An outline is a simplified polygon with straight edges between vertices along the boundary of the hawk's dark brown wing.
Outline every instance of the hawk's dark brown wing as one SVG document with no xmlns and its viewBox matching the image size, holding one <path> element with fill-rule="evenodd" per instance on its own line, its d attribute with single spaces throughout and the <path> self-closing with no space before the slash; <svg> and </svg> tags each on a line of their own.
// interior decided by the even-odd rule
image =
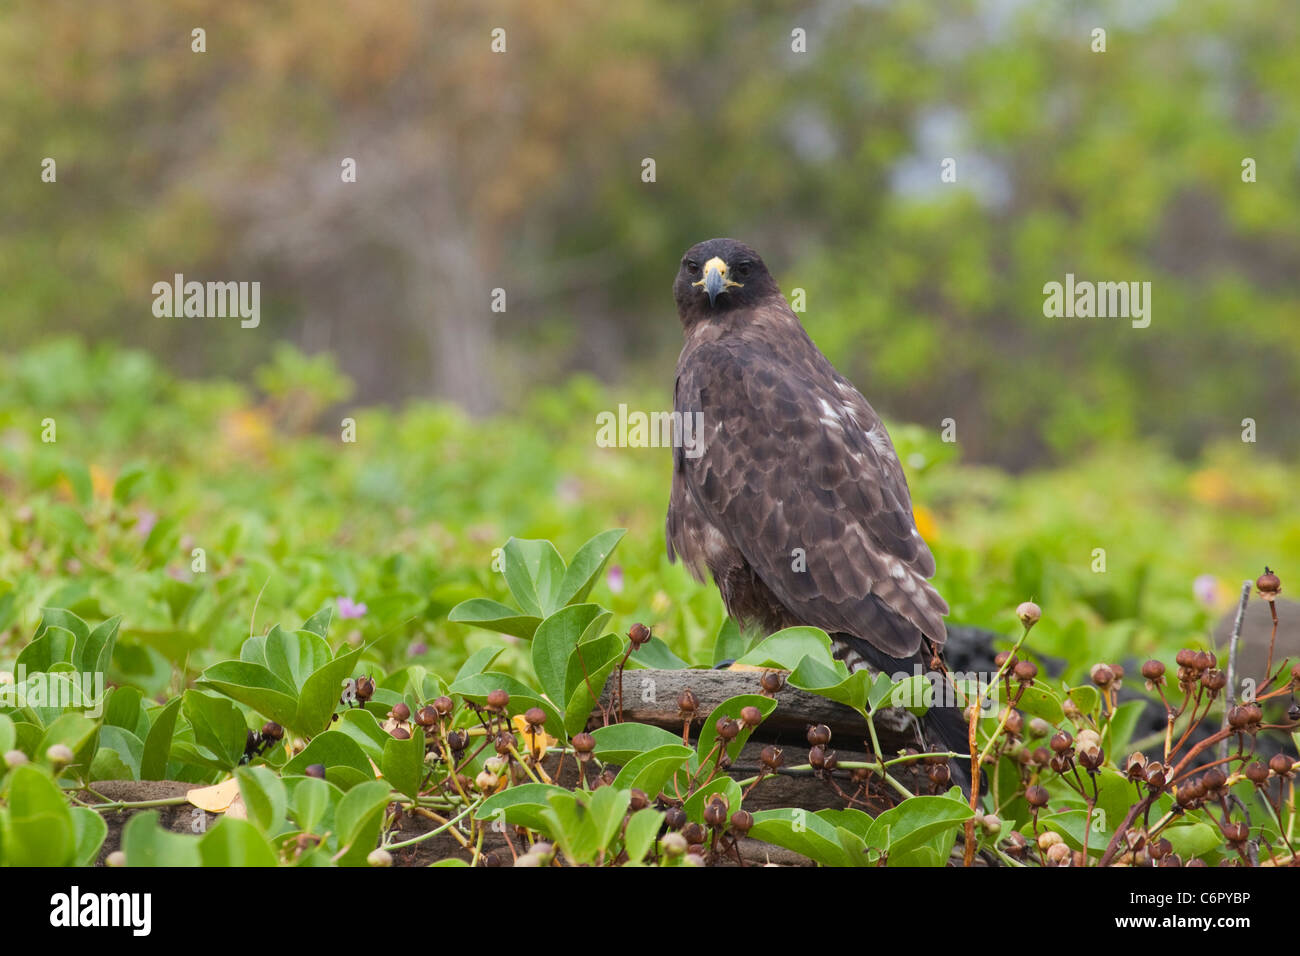
<svg viewBox="0 0 1300 956">
<path fill-rule="evenodd" d="M 864 639 L 895 658 L 911 657 L 920 647 L 922 634 L 941 645 L 947 605 L 926 579 L 934 570 L 933 558 L 915 528 L 906 480 L 883 425 L 868 403 L 822 356 L 783 304 L 761 306 L 746 330 L 719 341 L 688 342 L 677 371 L 676 411 L 702 415 L 703 453 L 694 459 L 676 448 L 673 496 L 668 517 L 670 546 L 687 544 L 686 560 L 699 560 L 712 535 L 735 548 L 794 617 L 830 632 L 844 632 Z"/>
</svg>

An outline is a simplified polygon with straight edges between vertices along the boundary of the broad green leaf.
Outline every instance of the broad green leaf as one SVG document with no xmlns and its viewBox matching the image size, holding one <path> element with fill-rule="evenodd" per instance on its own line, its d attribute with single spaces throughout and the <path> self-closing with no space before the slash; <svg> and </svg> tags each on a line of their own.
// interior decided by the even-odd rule
<svg viewBox="0 0 1300 956">
<path fill-rule="evenodd" d="M 326 605 L 310 617 L 302 626 L 301 630 L 313 633 L 323 639 L 327 638 L 329 628 L 332 621 L 333 609 L 331 605 Z"/>
<path fill-rule="evenodd" d="M 224 661 L 207 668 L 196 683 L 201 686 L 210 687 L 233 699 L 242 703 L 268 718 L 295 730 L 298 702 L 296 690 L 278 677 L 266 666 L 246 661 Z"/>
<path fill-rule="evenodd" d="M 362 780 L 374 780 L 374 770 L 361 747 L 352 737 L 341 731 L 328 731 L 312 739 L 305 748 L 287 762 L 282 771 L 284 775 L 305 773 L 307 767 L 317 764 L 325 766 L 327 779 L 346 790 L 356 783 L 358 774 Z M 341 768 L 349 769 L 354 772 L 339 777 L 333 772 Z"/>
<path fill-rule="evenodd" d="M 545 618 L 564 605 L 558 600 L 566 569 L 563 560 L 552 544 L 545 540 L 526 540 L 512 537 L 505 544 L 502 555 L 503 567 L 507 585 L 516 601 L 527 615 Z"/>
<path fill-rule="evenodd" d="M 624 832 L 624 848 L 627 854 L 629 864 L 636 864 L 642 862 L 653 846 L 662 824 L 665 814 L 651 807 L 645 807 L 631 815 Z"/>
<path fill-rule="evenodd" d="M 806 657 L 812 657 L 815 661 L 828 667 L 832 666 L 834 661 L 831 651 L 831 642 L 827 633 L 815 627 L 791 627 L 772 634 L 735 662 L 739 664 L 752 666 L 777 668 L 788 671 L 793 670 Z"/>
<path fill-rule="evenodd" d="M 673 776 L 695 754 L 692 749 L 678 743 L 662 745 L 638 755 L 626 763 L 618 773 L 614 786 L 628 790 L 635 788 L 642 789 L 652 800 L 658 795 Z"/>
<path fill-rule="evenodd" d="M 368 854 L 376 847 L 383 821 L 383 815 L 391 794 L 389 784 L 383 781 L 370 781 L 358 785 L 349 790 L 339 802 L 335 814 L 340 846 L 347 849 L 340 859 L 340 865 L 358 866 L 365 865 Z"/>
<path fill-rule="evenodd" d="M 328 645 L 324 639 L 311 631 L 287 632 L 276 626 L 267 634 L 263 650 L 268 667 L 282 682 L 296 691 L 301 690 L 309 676 L 330 662 L 333 656 Z"/>
<path fill-rule="evenodd" d="M 97 811 L 84 807 L 71 807 L 71 813 L 75 838 L 75 849 L 73 865 L 80 866 L 90 866 L 94 862 L 107 835 L 107 824 Z"/>
<path fill-rule="evenodd" d="M 589 633 L 598 634 L 613 614 L 594 604 L 570 605 L 546 618 L 538 627 L 533 637 L 531 651 L 534 672 L 543 691 L 558 707 L 567 704 L 567 674 L 569 657 L 575 646 Z"/>
<path fill-rule="evenodd" d="M 198 841 L 201 864 L 206 867 L 274 867 L 279 861 L 267 840 L 251 822 L 224 816 L 221 820 Z"/>
<path fill-rule="evenodd" d="M 67 801 L 59 787 L 41 770 L 30 764 L 19 766 L 10 771 L 6 798 L 8 805 L 5 851 L 10 866 L 68 866 L 75 861 L 77 846 L 77 832 Z"/>
<path fill-rule="evenodd" d="M 654 725 L 627 722 L 613 724 L 593 730 L 592 735 L 596 742 L 594 755 L 603 762 L 623 765 L 643 753 L 665 745 L 681 745 L 680 735 Z"/>
<path fill-rule="evenodd" d="M 566 732 L 571 736 L 583 730 L 608 678 L 624 656 L 624 642 L 614 634 L 608 634 L 601 638 L 580 643 L 572 650 L 567 664 L 565 682 L 569 696 L 565 706 L 564 721 Z"/>
<path fill-rule="evenodd" d="M 126 856 L 127 865 L 133 867 L 198 867 L 202 862 L 198 838 L 171 832 L 160 826 L 158 811 L 150 810 L 137 813 L 130 818 L 123 829 L 121 847 Z"/>
<path fill-rule="evenodd" d="M 474 810 L 474 817 L 482 822 L 502 818 L 506 824 L 521 826 L 534 830 L 545 829 L 545 821 L 542 814 L 549 806 L 548 799 L 552 794 L 568 792 L 562 788 L 554 785 L 538 783 L 528 783 L 509 787 L 487 798 Z"/>
<path fill-rule="evenodd" d="M 171 749 L 172 740 L 183 697 L 175 697 L 156 713 L 146 739 L 140 766 L 140 780 L 160 780 L 166 778 L 167 764 Z"/>
<path fill-rule="evenodd" d="M 789 675 L 787 681 L 792 687 L 844 704 L 860 711 L 866 711 L 869 706 L 869 693 L 872 688 L 872 675 L 866 670 L 859 670 L 851 674 L 841 665 L 839 669 L 824 664 L 810 655 L 805 657 Z M 885 694 L 890 685 L 887 678 L 881 675 L 884 680 Z"/>
<path fill-rule="evenodd" d="M 225 769 L 231 769 L 238 765 L 245 751 L 248 729 L 243 716 L 231 701 L 192 690 L 186 690 L 183 696 L 182 710 L 193 729 L 196 743 L 210 752 Z"/>
<path fill-rule="evenodd" d="M 747 643 L 742 634 L 737 623 L 732 618 L 727 617 L 721 626 L 714 643 L 712 659 L 712 666 L 717 667 L 725 661 L 737 661 L 746 654 Z"/>
<path fill-rule="evenodd" d="M 352 673 L 365 647 L 358 647 L 347 651 L 315 670 L 305 681 L 300 692 L 297 711 L 289 726 L 301 734 L 311 736 L 327 730 L 331 725 L 333 715 L 340 706 L 340 696 L 343 683 Z"/>
<path fill-rule="evenodd" d="M 723 717 L 736 719 L 740 726 L 739 734 L 727 745 L 727 753 L 733 761 L 738 757 L 741 749 L 752 733 L 751 729 L 738 720 L 744 707 L 755 706 L 765 719 L 774 711 L 778 703 L 775 699 L 753 694 L 732 697 L 718 705 L 709 715 L 701 729 L 697 747 L 700 765 L 703 769 L 717 737 L 716 723 Z"/>
<path fill-rule="evenodd" d="M 237 768 L 236 775 L 249 819 L 262 833 L 271 836 L 282 830 L 287 811 L 288 801 L 286 788 L 279 775 L 265 766 L 247 767 Z"/>
<path fill-rule="evenodd" d="M 545 730 L 552 736 L 562 740 L 567 740 L 562 719 L 555 706 L 536 691 L 508 675 L 490 671 L 457 681 L 451 686 L 450 691 L 482 706 L 486 704 L 487 696 L 495 689 L 504 689 L 510 696 L 509 710 L 513 714 L 522 713 L 534 706 L 540 707 L 547 715 Z"/>
<path fill-rule="evenodd" d="M 948 796 L 915 796 L 878 815 L 865 838 L 867 845 L 889 852 L 889 865 L 897 865 L 908 851 L 928 842 L 931 838 L 950 830 L 955 834 L 957 828 L 974 813 L 965 802 Z"/>
<path fill-rule="evenodd" d="M 810 812 L 799 808 L 783 808 L 754 812 L 754 824 L 749 833 L 749 837 L 789 849 L 825 866 L 846 866 L 850 865 L 835 826 Z"/>
<path fill-rule="evenodd" d="M 417 726 L 413 728 L 413 735 L 405 740 L 389 739 L 385 744 L 382 756 L 381 769 L 384 777 L 393 788 L 406 795 L 413 798 L 417 797 L 425 774 L 425 737 L 423 729 Z"/>
<path fill-rule="evenodd" d="M 523 614 L 499 602 L 480 598 L 475 598 L 463 602 L 454 607 L 447 617 L 449 621 L 455 623 L 464 623 L 490 630 L 526 639 L 530 639 L 541 621 L 541 614 Z"/>
<path fill-rule="evenodd" d="M 626 533 L 626 529 L 614 529 L 597 534 L 583 545 L 573 557 L 561 580 L 556 597 L 559 606 L 585 602 L 614 549 Z"/>
<path fill-rule="evenodd" d="M 505 648 L 504 644 L 482 648 L 471 655 L 456 673 L 452 683 L 467 678 L 485 671 L 502 652 Z M 528 636 L 531 637 L 531 630 Z"/>
</svg>

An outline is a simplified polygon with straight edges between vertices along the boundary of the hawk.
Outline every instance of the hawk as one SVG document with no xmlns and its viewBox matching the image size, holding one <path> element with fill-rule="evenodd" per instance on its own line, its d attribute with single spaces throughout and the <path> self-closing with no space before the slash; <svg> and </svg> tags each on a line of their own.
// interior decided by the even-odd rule
<svg viewBox="0 0 1300 956">
<path fill-rule="evenodd" d="M 851 668 L 912 673 L 915 663 L 926 673 L 945 642 L 947 604 L 930 582 L 936 563 L 916 527 L 906 478 L 883 422 L 860 392 L 831 365 L 807 334 L 757 253 L 743 242 L 715 238 L 691 247 L 682 258 L 673 291 L 686 340 L 676 368 L 674 410 L 701 430 L 691 446 L 675 441 L 673 477 L 666 526 L 669 559 L 681 558 L 699 581 L 711 574 L 731 617 L 766 634 L 791 626 L 814 625 L 831 635 L 837 656 Z M 923 719 L 925 735 L 944 748 L 963 753 L 968 751 L 966 725 L 956 708 L 932 708 Z M 951 770 L 967 783 L 958 761 Z"/>
</svg>

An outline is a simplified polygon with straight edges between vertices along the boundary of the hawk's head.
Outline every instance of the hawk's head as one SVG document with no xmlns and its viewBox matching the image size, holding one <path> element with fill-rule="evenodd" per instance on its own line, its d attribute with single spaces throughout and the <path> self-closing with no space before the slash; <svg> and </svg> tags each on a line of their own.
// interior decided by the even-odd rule
<svg viewBox="0 0 1300 956">
<path fill-rule="evenodd" d="M 692 246 L 684 255 L 674 285 L 674 295 L 682 322 L 687 325 L 742 307 L 755 305 L 772 294 L 780 295 L 779 289 L 758 254 L 745 244 L 733 239 L 719 238 L 705 241 Z"/>
</svg>

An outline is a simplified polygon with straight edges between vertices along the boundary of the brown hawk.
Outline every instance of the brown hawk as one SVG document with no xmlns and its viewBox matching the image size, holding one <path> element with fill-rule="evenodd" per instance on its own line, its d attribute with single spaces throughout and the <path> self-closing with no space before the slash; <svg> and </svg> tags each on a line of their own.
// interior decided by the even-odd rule
<svg viewBox="0 0 1300 956">
<path fill-rule="evenodd" d="M 757 253 L 739 241 L 717 238 L 692 246 L 682 259 L 673 290 L 686 341 L 676 368 L 674 411 L 701 428 L 693 446 L 676 447 L 667 525 L 669 559 L 682 558 L 698 581 L 710 572 L 733 619 L 766 633 L 797 625 L 813 625 L 831 634 L 837 655 L 853 670 L 867 665 L 890 674 L 920 665 L 924 674 L 946 640 L 947 604 L 927 579 L 935 572 L 934 558 L 915 525 L 907 482 L 883 422 L 858 390 L 840 375 L 810 339 Z M 967 752 L 966 725 L 955 708 L 932 708 L 924 719 L 926 735 L 942 747 Z"/>
</svg>

